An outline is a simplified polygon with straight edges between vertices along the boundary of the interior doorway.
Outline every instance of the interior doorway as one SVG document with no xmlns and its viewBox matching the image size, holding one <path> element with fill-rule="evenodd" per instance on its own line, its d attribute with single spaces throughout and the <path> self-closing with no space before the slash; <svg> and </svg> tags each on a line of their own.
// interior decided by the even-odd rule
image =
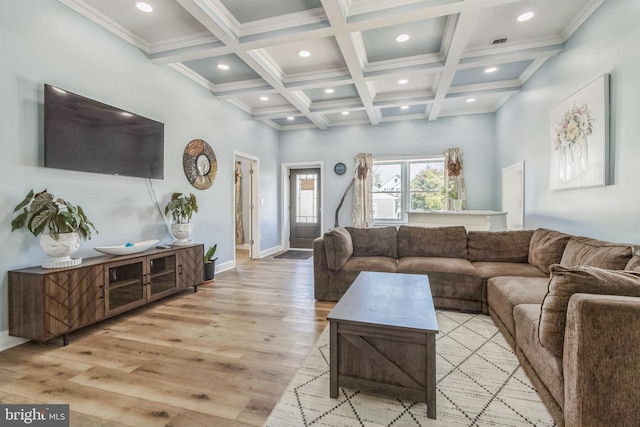
<svg viewBox="0 0 640 427">
<path fill-rule="evenodd" d="M 283 165 L 283 199 L 284 203 L 283 228 L 283 240 L 286 249 L 312 250 L 313 240 L 321 235 L 323 231 L 323 190 L 322 163 L 314 163 L 312 164 L 295 164 Z"/>
<path fill-rule="evenodd" d="M 259 192 L 258 181 L 259 159 L 244 153 L 234 152 L 234 230 L 235 253 L 234 258 L 235 264 L 249 260 L 259 258 L 260 249 L 259 242 L 259 215 L 258 208 Z"/>
</svg>

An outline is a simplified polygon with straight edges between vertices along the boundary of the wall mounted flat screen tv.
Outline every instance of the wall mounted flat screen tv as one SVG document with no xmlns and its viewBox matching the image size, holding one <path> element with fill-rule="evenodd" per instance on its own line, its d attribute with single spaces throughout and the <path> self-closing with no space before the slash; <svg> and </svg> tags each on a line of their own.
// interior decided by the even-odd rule
<svg viewBox="0 0 640 427">
<path fill-rule="evenodd" d="M 45 84 L 44 97 L 44 127 L 45 167 L 117 175 L 160 179 L 164 178 L 164 124 L 72 93 L 49 85 Z"/>
</svg>

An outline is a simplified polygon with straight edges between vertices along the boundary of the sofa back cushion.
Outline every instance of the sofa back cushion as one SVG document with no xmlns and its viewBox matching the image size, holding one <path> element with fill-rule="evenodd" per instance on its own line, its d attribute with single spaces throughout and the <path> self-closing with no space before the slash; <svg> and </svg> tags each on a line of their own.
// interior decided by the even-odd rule
<svg viewBox="0 0 640 427">
<path fill-rule="evenodd" d="M 625 267 L 624 270 L 635 271 L 640 272 L 640 253 L 636 252 L 629 261 Z"/>
<path fill-rule="evenodd" d="M 487 262 L 507 262 L 524 263 L 528 261 L 528 257 L 530 242 L 534 230 L 517 230 L 515 231 L 468 231 L 468 259 L 474 262 L 478 261 Z"/>
<path fill-rule="evenodd" d="M 436 257 L 459 258 L 466 258 L 467 254 L 467 233 L 464 226 L 441 227 L 427 228 L 429 227 L 401 226 L 398 230 L 398 253 L 399 257 Z"/>
<path fill-rule="evenodd" d="M 336 271 L 341 269 L 353 253 L 353 245 L 350 233 L 344 227 L 337 227 L 324 234 L 325 251 L 326 255 L 328 268 L 331 270 Z"/>
<path fill-rule="evenodd" d="M 539 339 L 542 345 L 557 356 L 562 357 L 568 304 L 572 294 L 581 293 L 640 297 L 640 272 L 620 271 L 608 270 L 590 266 L 567 267 L 556 264 L 550 267 L 551 275 L 548 292 L 543 301 L 539 325 Z"/>
<path fill-rule="evenodd" d="M 633 248 L 629 245 L 606 242 L 584 237 L 572 237 L 567 244 L 560 263 L 566 267 L 570 267 L 580 265 L 587 265 L 606 269 L 617 270 L 623 270 L 631 258 L 633 253 Z"/>
<path fill-rule="evenodd" d="M 345 227 L 351 236 L 353 244 L 353 256 L 382 256 L 398 258 L 397 243 L 397 228 L 393 226 L 377 228 L 365 228 Z"/>
<path fill-rule="evenodd" d="M 528 263 L 535 266 L 545 273 L 549 273 L 549 265 L 560 263 L 563 253 L 568 242 L 572 236 L 558 231 L 541 228 L 538 228 L 532 235 L 530 242 L 528 258 Z"/>
</svg>

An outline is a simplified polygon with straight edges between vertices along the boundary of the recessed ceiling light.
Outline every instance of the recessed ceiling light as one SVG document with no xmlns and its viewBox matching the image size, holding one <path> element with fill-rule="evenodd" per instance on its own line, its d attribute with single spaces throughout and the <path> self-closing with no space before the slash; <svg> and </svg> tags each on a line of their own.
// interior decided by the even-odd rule
<svg viewBox="0 0 640 427">
<path fill-rule="evenodd" d="M 217 68 L 221 70 L 225 71 L 229 70 L 230 67 L 226 64 L 220 63 L 221 64 L 217 64 Z"/>
<path fill-rule="evenodd" d="M 406 105 L 399 107 L 403 110 L 405 110 L 409 109 L 409 106 L 408 105 Z"/>
<path fill-rule="evenodd" d="M 266 96 L 261 96 L 259 99 L 262 101 L 267 101 L 270 99 Z"/>
<path fill-rule="evenodd" d="M 496 67 L 489 67 L 484 70 L 485 73 L 492 73 L 498 70 L 498 68 Z"/>
<path fill-rule="evenodd" d="M 409 40 L 410 38 L 411 37 L 407 34 L 401 34 L 397 36 L 396 39 L 397 42 L 405 42 Z"/>
<path fill-rule="evenodd" d="M 332 88 L 328 88 L 326 89 L 325 89 L 324 93 L 328 94 L 332 94 L 336 91 Z"/>
<path fill-rule="evenodd" d="M 153 7 L 149 4 L 145 2 L 141 1 L 137 1 L 135 4 L 136 7 L 140 10 L 144 12 L 149 13 L 153 11 Z"/>
<path fill-rule="evenodd" d="M 340 114 L 345 115 L 349 115 L 350 114 L 349 111 L 344 111 Z"/>
<path fill-rule="evenodd" d="M 293 121 L 295 118 L 292 116 L 288 116 L 287 119 L 289 121 Z"/>
<path fill-rule="evenodd" d="M 524 22 L 530 20 L 532 17 L 533 19 L 534 13 L 530 11 L 522 14 L 517 17 L 517 21 L 520 22 Z"/>
<path fill-rule="evenodd" d="M 468 103 L 472 103 L 476 101 L 476 99 L 474 98 L 469 98 L 465 101 Z"/>
<path fill-rule="evenodd" d="M 302 50 L 298 52 L 298 55 L 301 57 L 306 58 L 311 56 L 311 53 L 309 51 L 305 50 Z"/>
<path fill-rule="evenodd" d="M 406 79 L 400 79 L 398 82 L 399 85 L 404 85 L 408 83 L 408 80 Z"/>
</svg>

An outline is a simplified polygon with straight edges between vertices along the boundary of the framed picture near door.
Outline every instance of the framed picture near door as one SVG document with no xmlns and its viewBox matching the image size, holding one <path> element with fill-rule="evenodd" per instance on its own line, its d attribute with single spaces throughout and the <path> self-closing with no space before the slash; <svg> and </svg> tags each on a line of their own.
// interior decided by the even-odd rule
<svg viewBox="0 0 640 427">
<path fill-rule="evenodd" d="M 550 190 L 561 190 L 600 186 L 608 185 L 609 163 L 609 74 L 604 74 L 599 77 L 579 90 L 551 109 L 550 118 L 551 147 L 550 182 Z"/>
</svg>

